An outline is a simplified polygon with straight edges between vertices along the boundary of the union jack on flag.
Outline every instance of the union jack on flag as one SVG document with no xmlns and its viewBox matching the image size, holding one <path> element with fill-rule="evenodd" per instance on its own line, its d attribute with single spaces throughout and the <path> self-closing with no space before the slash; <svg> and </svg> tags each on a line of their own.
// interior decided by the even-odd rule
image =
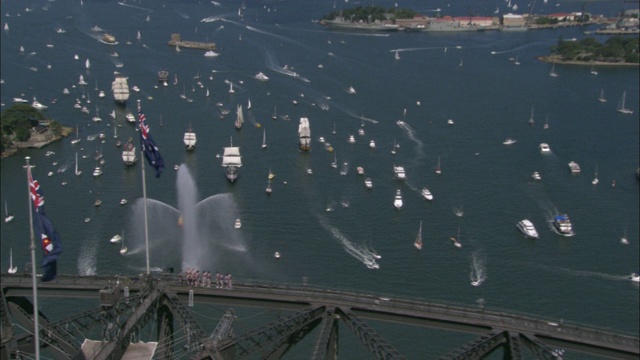
<svg viewBox="0 0 640 360">
<path fill-rule="evenodd" d="M 163 159 L 149 132 L 149 126 L 145 122 L 146 118 L 144 114 L 141 110 L 140 104 L 138 101 L 138 112 L 139 126 L 141 137 L 141 148 L 149 164 L 154 168 L 156 177 L 159 178 L 161 174 L 165 167 Z"/>
</svg>

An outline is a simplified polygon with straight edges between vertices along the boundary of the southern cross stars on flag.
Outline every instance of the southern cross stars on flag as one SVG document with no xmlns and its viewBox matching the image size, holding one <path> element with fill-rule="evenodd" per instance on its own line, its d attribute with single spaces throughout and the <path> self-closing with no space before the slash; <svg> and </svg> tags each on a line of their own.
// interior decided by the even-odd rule
<svg viewBox="0 0 640 360">
<path fill-rule="evenodd" d="M 145 116 L 141 110 L 140 103 L 138 103 L 138 110 L 139 126 L 141 137 L 141 148 L 149 164 L 154 168 L 156 177 L 159 178 L 161 174 L 165 167 L 163 159 L 149 132 L 149 126 L 145 122 Z"/>
<path fill-rule="evenodd" d="M 43 270 L 42 282 L 50 281 L 55 279 L 57 274 L 57 260 L 62 252 L 61 239 L 59 234 L 55 229 L 50 219 L 46 216 L 44 206 L 44 199 L 38 181 L 32 178 L 31 170 L 29 166 L 28 171 L 28 178 L 31 196 L 33 203 L 33 221 L 34 233 L 40 242 L 43 250 L 42 266 Z"/>
</svg>

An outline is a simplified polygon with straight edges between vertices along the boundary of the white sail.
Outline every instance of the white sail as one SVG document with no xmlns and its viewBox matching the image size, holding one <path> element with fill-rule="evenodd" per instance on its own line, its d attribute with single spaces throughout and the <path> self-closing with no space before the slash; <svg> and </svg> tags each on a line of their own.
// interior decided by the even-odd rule
<svg viewBox="0 0 640 360">
<path fill-rule="evenodd" d="M 238 167 L 242 166 L 242 163 L 240 151 L 240 147 L 235 147 L 231 146 L 226 148 L 225 146 L 223 155 L 222 166 L 234 166 Z"/>
<path fill-rule="evenodd" d="M 122 159 L 125 165 L 128 166 L 134 165 L 137 159 L 136 156 L 136 150 L 135 145 L 134 147 L 131 137 L 129 140 L 124 146 L 122 154 Z"/>
<path fill-rule="evenodd" d="M 300 149 L 304 151 L 310 151 L 311 134 L 309 122 L 308 118 L 304 117 L 301 117 L 298 132 L 300 140 Z"/>
<path fill-rule="evenodd" d="M 112 84 L 112 91 L 114 96 L 114 100 L 119 103 L 125 103 L 129 98 L 130 93 L 128 84 L 127 77 L 117 74 L 115 79 Z"/>
<path fill-rule="evenodd" d="M 237 117 L 235 123 L 235 127 L 239 130 L 242 126 L 244 122 L 244 120 L 242 106 L 243 105 L 239 104 L 237 106 Z"/>
<path fill-rule="evenodd" d="M 195 146 L 197 140 L 196 139 L 196 133 L 190 129 L 186 132 L 185 132 L 183 141 L 188 150 L 192 150 Z"/>
</svg>

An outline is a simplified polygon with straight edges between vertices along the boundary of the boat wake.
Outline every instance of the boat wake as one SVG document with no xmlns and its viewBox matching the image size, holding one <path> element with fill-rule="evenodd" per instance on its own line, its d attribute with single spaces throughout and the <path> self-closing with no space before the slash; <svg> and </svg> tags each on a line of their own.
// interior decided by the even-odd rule
<svg viewBox="0 0 640 360">
<path fill-rule="evenodd" d="M 125 2 L 118 2 L 119 5 L 133 8 L 149 12 L 153 12 L 153 10 L 148 8 L 141 7 L 139 6 L 131 5 Z"/>
<path fill-rule="evenodd" d="M 396 122 L 400 128 L 406 131 L 407 135 L 416 145 L 416 152 L 418 156 L 415 160 L 418 160 L 424 157 L 424 144 L 421 140 L 417 138 L 417 134 L 415 130 L 407 122 L 400 120 Z"/>
<path fill-rule="evenodd" d="M 351 242 L 347 236 L 341 233 L 339 229 L 333 227 L 329 224 L 327 219 L 318 215 L 318 217 L 320 224 L 323 228 L 331 233 L 334 238 L 342 245 L 344 250 L 348 253 L 371 269 L 378 269 L 379 265 L 375 260 L 381 256 L 371 251 L 369 247 L 362 245 L 358 245 Z"/>
<path fill-rule="evenodd" d="M 471 260 L 470 281 L 473 286 L 479 286 L 487 279 L 486 272 L 486 256 L 479 250 L 477 250 L 472 253 Z"/>
<path fill-rule="evenodd" d="M 379 122 L 379 121 L 374 119 L 368 118 L 362 115 L 358 115 L 350 111 L 347 111 L 347 115 L 348 114 L 353 117 L 359 119 L 363 121 L 369 122 L 374 124 L 378 124 Z"/>
<path fill-rule="evenodd" d="M 614 275 L 598 272 L 593 271 L 577 270 L 568 269 L 568 268 L 555 267 L 544 265 L 539 265 L 542 269 L 553 272 L 563 274 L 580 277 L 597 278 L 608 280 L 616 280 L 629 281 L 629 274 L 621 275 Z"/>
<path fill-rule="evenodd" d="M 302 81 L 306 82 L 310 82 L 310 80 L 302 76 L 296 72 L 292 70 L 286 65 L 283 67 L 279 66 L 271 53 L 267 53 L 267 66 L 269 69 L 282 74 L 293 77 Z"/>
</svg>

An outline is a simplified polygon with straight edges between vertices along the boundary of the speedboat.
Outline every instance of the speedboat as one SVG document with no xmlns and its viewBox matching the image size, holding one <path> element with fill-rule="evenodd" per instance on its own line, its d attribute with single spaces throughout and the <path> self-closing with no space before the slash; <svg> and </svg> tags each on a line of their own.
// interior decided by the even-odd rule
<svg viewBox="0 0 640 360">
<path fill-rule="evenodd" d="M 429 190 L 428 188 L 424 187 L 421 191 L 422 196 L 427 200 L 431 200 L 433 199 L 433 195 L 432 194 Z"/>
<path fill-rule="evenodd" d="M 395 166 L 393 167 L 394 173 L 396 178 L 402 180 L 406 179 L 406 175 L 405 170 L 403 166 Z"/>
<path fill-rule="evenodd" d="M 255 75 L 255 77 L 256 79 L 261 81 L 265 81 L 265 82 L 269 80 L 269 77 L 263 73 L 261 72 Z"/>
<path fill-rule="evenodd" d="M 351 85 L 347 91 L 348 93 L 353 95 L 356 94 L 356 91 L 354 87 L 352 86 Z"/>
<path fill-rule="evenodd" d="M 524 219 L 519 222 L 518 222 L 516 226 L 527 238 L 536 239 L 539 237 L 538 233 L 533 224 L 530 220 L 526 219 Z"/>
<path fill-rule="evenodd" d="M 568 215 L 565 214 L 561 215 L 556 215 L 553 221 L 553 225 L 556 231 L 559 235 L 566 236 L 572 236 L 576 234 L 573 231 L 572 225 Z"/>
<path fill-rule="evenodd" d="M 207 57 L 217 57 L 219 54 L 211 50 L 210 50 L 206 52 L 205 52 L 204 56 Z"/>
<path fill-rule="evenodd" d="M 365 186 L 367 189 L 371 189 L 373 186 L 372 180 L 371 178 L 367 178 L 364 180 Z"/>
<path fill-rule="evenodd" d="M 393 204 L 396 209 L 400 210 L 403 205 L 403 201 L 401 191 L 400 189 L 397 189 Z"/>
<path fill-rule="evenodd" d="M 38 110 L 43 110 L 48 108 L 48 106 L 44 105 L 39 102 L 34 98 L 33 102 L 32 102 L 31 106 Z"/>
<path fill-rule="evenodd" d="M 541 180 L 541 174 L 540 176 L 539 172 L 535 171 L 537 172 L 535 172 L 532 174 L 532 178 L 535 180 Z"/>
<path fill-rule="evenodd" d="M 237 229 L 241 228 L 241 222 L 239 218 L 238 217 L 235 221 L 234 227 Z"/>
<path fill-rule="evenodd" d="M 120 200 L 120 205 L 124 205 L 127 204 L 127 199 L 124 198 Z"/>
<path fill-rule="evenodd" d="M 541 153 L 547 153 L 551 151 L 549 145 L 546 143 L 542 143 L 539 145 Z"/>
<path fill-rule="evenodd" d="M 453 119 L 450 119 L 447 121 L 448 125 L 454 125 L 454 123 Z"/>
<path fill-rule="evenodd" d="M 96 177 L 97 177 L 101 175 L 102 173 L 102 171 L 100 167 L 98 166 L 94 169 L 93 176 Z"/>
<path fill-rule="evenodd" d="M 568 163 L 568 165 L 572 174 L 579 174 L 581 171 L 580 167 L 576 162 L 572 161 Z"/>
<path fill-rule="evenodd" d="M 369 148 L 375 149 L 376 147 L 374 140 L 371 140 L 369 146 L 371 147 Z"/>
<path fill-rule="evenodd" d="M 503 142 L 504 145 L 509 145 L 514 144 L 517 140 L 510 138 L 506 138 Z"/>
<path fill-rule="evenodd" d="M 636 273 L 632 273 L 630 277 L 630 280 L 634 282 L 640 282 L 640 274 Z"/>
<path fill-rule="evenodd" d="M 361 167 L 357 167 L 356 170 L 359 175 L 364 175 L 364 169 Z"/>
<path fill-rule="evenodd" d="M 122 239 L 123 238 L 119 235 L 117 234 L 111 238 L 110 241 L 112 243 L 119 243 Z"/>
<path fill-rule="evenodd" d="M 276 251 L 274 254 L 274 258 L 277 260 L 280 259 L 281 255 L 280 252 Z"/>
</svg>

